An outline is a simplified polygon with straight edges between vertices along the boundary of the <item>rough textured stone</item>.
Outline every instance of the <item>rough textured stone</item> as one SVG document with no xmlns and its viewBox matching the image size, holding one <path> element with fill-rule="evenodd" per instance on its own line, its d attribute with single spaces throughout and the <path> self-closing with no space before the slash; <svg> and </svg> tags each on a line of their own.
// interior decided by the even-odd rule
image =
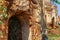
<svg viewBox="0 0 60 40">
<path fill-rule="evenodd" d="M 35 4 L 32 1 L 30 2 L 28 0 L 14 0 L 13 3 L 11 7 L 12 10 L 18 11 L 18 10 L 22 10 L 22 12 L 20 11 L 19 12 L 21 12 L 21 13 L 18 13 L 17 12 L 15 13 L 15 12 L 12 12 L 10 11 L 10 13 L 9 13 L 9 19 L 13 16 L 19 14 L 17 17 L 21 21 L 22 25 L 21 27 L 22 27 L 22 40 L 41 40 L 41 25 L 39 23 L 40 22 L 40 7 L 39 4 Z M 15 30 L 15 27 L 17 28 L 19 26 L 18 22 L 16 22 L 16 20 L 14 20 L 12 21 L 13 23 L 11 24 L 11 23 L 9 24 L 8 22 L 6 25 L 5 25 L 2 28 L 4 33 L 3 35 L 4 36 L 4 39 L 2 37 L 1 40 L 7 40 L 8 37 L 9 35 L 8 35 L 9 32 L 8 32 L 9 30 L 8 30 L 8 27 L 11 27 L 11 26 L 14 27 L 14 28 L 12 28 L 12 30 L 9 31 L 12 31 Z M 16 33 L 19 33 L 20 31 L 18 32 L 16 31 Z M 8 23 L 10 26 L 7 26 Z M 16 29 L 17 31 L 18 29 L 20 30 L 19 28 L 18 29 Z M 14 34 L 12 34 L 10 36 Z M 21 35 L 20 33 L 19 35 Z M 11 40 L 13 40 L 12 38 Z M 4 23 L 5 24 L 6 22 Z M 5 26 L 5 29 L 4 29 Z M 15 34 L 18 35 L 18 34 Z M 15 21 L 15 23 L 14 22 Z M 17 23 L 15 24 L 15 23 Z M 17 25 L 15 26 L 15 25 Z M 18 38 L 19 38 L 20 36 Z M 31 3 L 31 4 L 30 4 Z M 29 9 L 29 10 L 28 10 Z M 9 20 L 8 21 L 9 21 Z M 10 24 L 11 24 L 11 25 Z M 12 24 L 13 24 L 13 25 Z M 18 39 L 19 40 L 19 39 Z"/>
</svg>

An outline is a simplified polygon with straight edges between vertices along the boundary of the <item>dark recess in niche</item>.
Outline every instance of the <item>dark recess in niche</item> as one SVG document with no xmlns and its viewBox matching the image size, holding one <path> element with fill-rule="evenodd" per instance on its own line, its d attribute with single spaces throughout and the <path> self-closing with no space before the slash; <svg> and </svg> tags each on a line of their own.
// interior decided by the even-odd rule
<svg viewBox="0 0 60 40">
<path fill-rule="evenodd" d="M 8 40 L 22 40 L 22 25 L 19 19 L 15 16 L 14 16 L 10 18 L 8 22 Z"/>
</svg>

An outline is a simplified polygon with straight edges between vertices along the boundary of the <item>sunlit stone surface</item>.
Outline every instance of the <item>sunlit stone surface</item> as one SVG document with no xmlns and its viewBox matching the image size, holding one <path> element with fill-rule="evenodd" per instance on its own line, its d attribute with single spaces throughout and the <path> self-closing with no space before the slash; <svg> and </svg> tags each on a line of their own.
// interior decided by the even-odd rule
<svg viewBox="0 0 60 40">
<path fill-rule="evenodd" d="M 17 10 L 21 10 L 25 11 L 29 9 L 29 1 L 27 0 L 14 0 L 11 8 L 12 9 L 16 11 Z"/>
</svg>

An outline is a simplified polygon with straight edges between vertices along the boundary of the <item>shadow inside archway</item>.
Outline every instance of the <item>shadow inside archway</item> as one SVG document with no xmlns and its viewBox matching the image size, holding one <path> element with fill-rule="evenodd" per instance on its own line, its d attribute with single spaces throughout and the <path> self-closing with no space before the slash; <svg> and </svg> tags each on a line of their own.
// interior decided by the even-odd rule
<svg viewBox="0 0 60 40">
<path fill-rule="evenodd" d="M 28 28 L 27 24 L 24 23 L 24 21 L 22 21 L 23 19 L 20 20 L 16 17 L 18 16 L 13 16 L 9 19 L 8 24 L 8 40 L 28 40 L 29 32 L 29 26 Z"/>
</svg>

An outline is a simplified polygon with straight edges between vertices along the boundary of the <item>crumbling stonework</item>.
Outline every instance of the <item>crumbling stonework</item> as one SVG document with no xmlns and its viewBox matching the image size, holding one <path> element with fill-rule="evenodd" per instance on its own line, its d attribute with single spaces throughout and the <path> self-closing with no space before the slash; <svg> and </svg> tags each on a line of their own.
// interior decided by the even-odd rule
<svg viewBox="0 0 60 40">
<path fill-rule="evenodd" d="M 7 21 L 4 23 L 3 28 L 0 28 L 3 29 L 4 27 L 7 27 L 4 29 L 7 32 L 4 34 L 5 35 L 4 38 L 0 40 L 8 40 L 7 37 L 10 36 L 8 35 L 8 32 L 9 31 L 8 28 L 9 26 L 8 25 L 10 24 L 8 23 L 11 17 L 12 18 L 12 16 L 16 15 L 18 19 L 21 21 L 23 26 L 22 26 L 22 40 L 41 40 L 42 38 L 41 38 L 42 36 L 41 36 L 41 29 L 42 29 L 40 24 L 40 7 L 38 3 L 36 5 L 35 2 L 31 0 L 13 0 L 13 3 L 12 6 L 10 7 L 10 10 L 8 11 L 8 16 L 9 18 L 8 21 Z M 9 6 L 9 3 L 10 3 L 9 1 L 4 1 L 8 3 L 5 6 Z M 6 26 L 5 26 L 5 23 L 7 22 Z M 11 10 L 13 10 L 12 12 Z M 8 7 L 7 7 L 8 8 Z M 6 30 L 5 29 L 6 29 Z M 5 37 L 6 37 L 6 38 Z M 5 38 L 5 39 L 4 38 Z"/>
</svg>

